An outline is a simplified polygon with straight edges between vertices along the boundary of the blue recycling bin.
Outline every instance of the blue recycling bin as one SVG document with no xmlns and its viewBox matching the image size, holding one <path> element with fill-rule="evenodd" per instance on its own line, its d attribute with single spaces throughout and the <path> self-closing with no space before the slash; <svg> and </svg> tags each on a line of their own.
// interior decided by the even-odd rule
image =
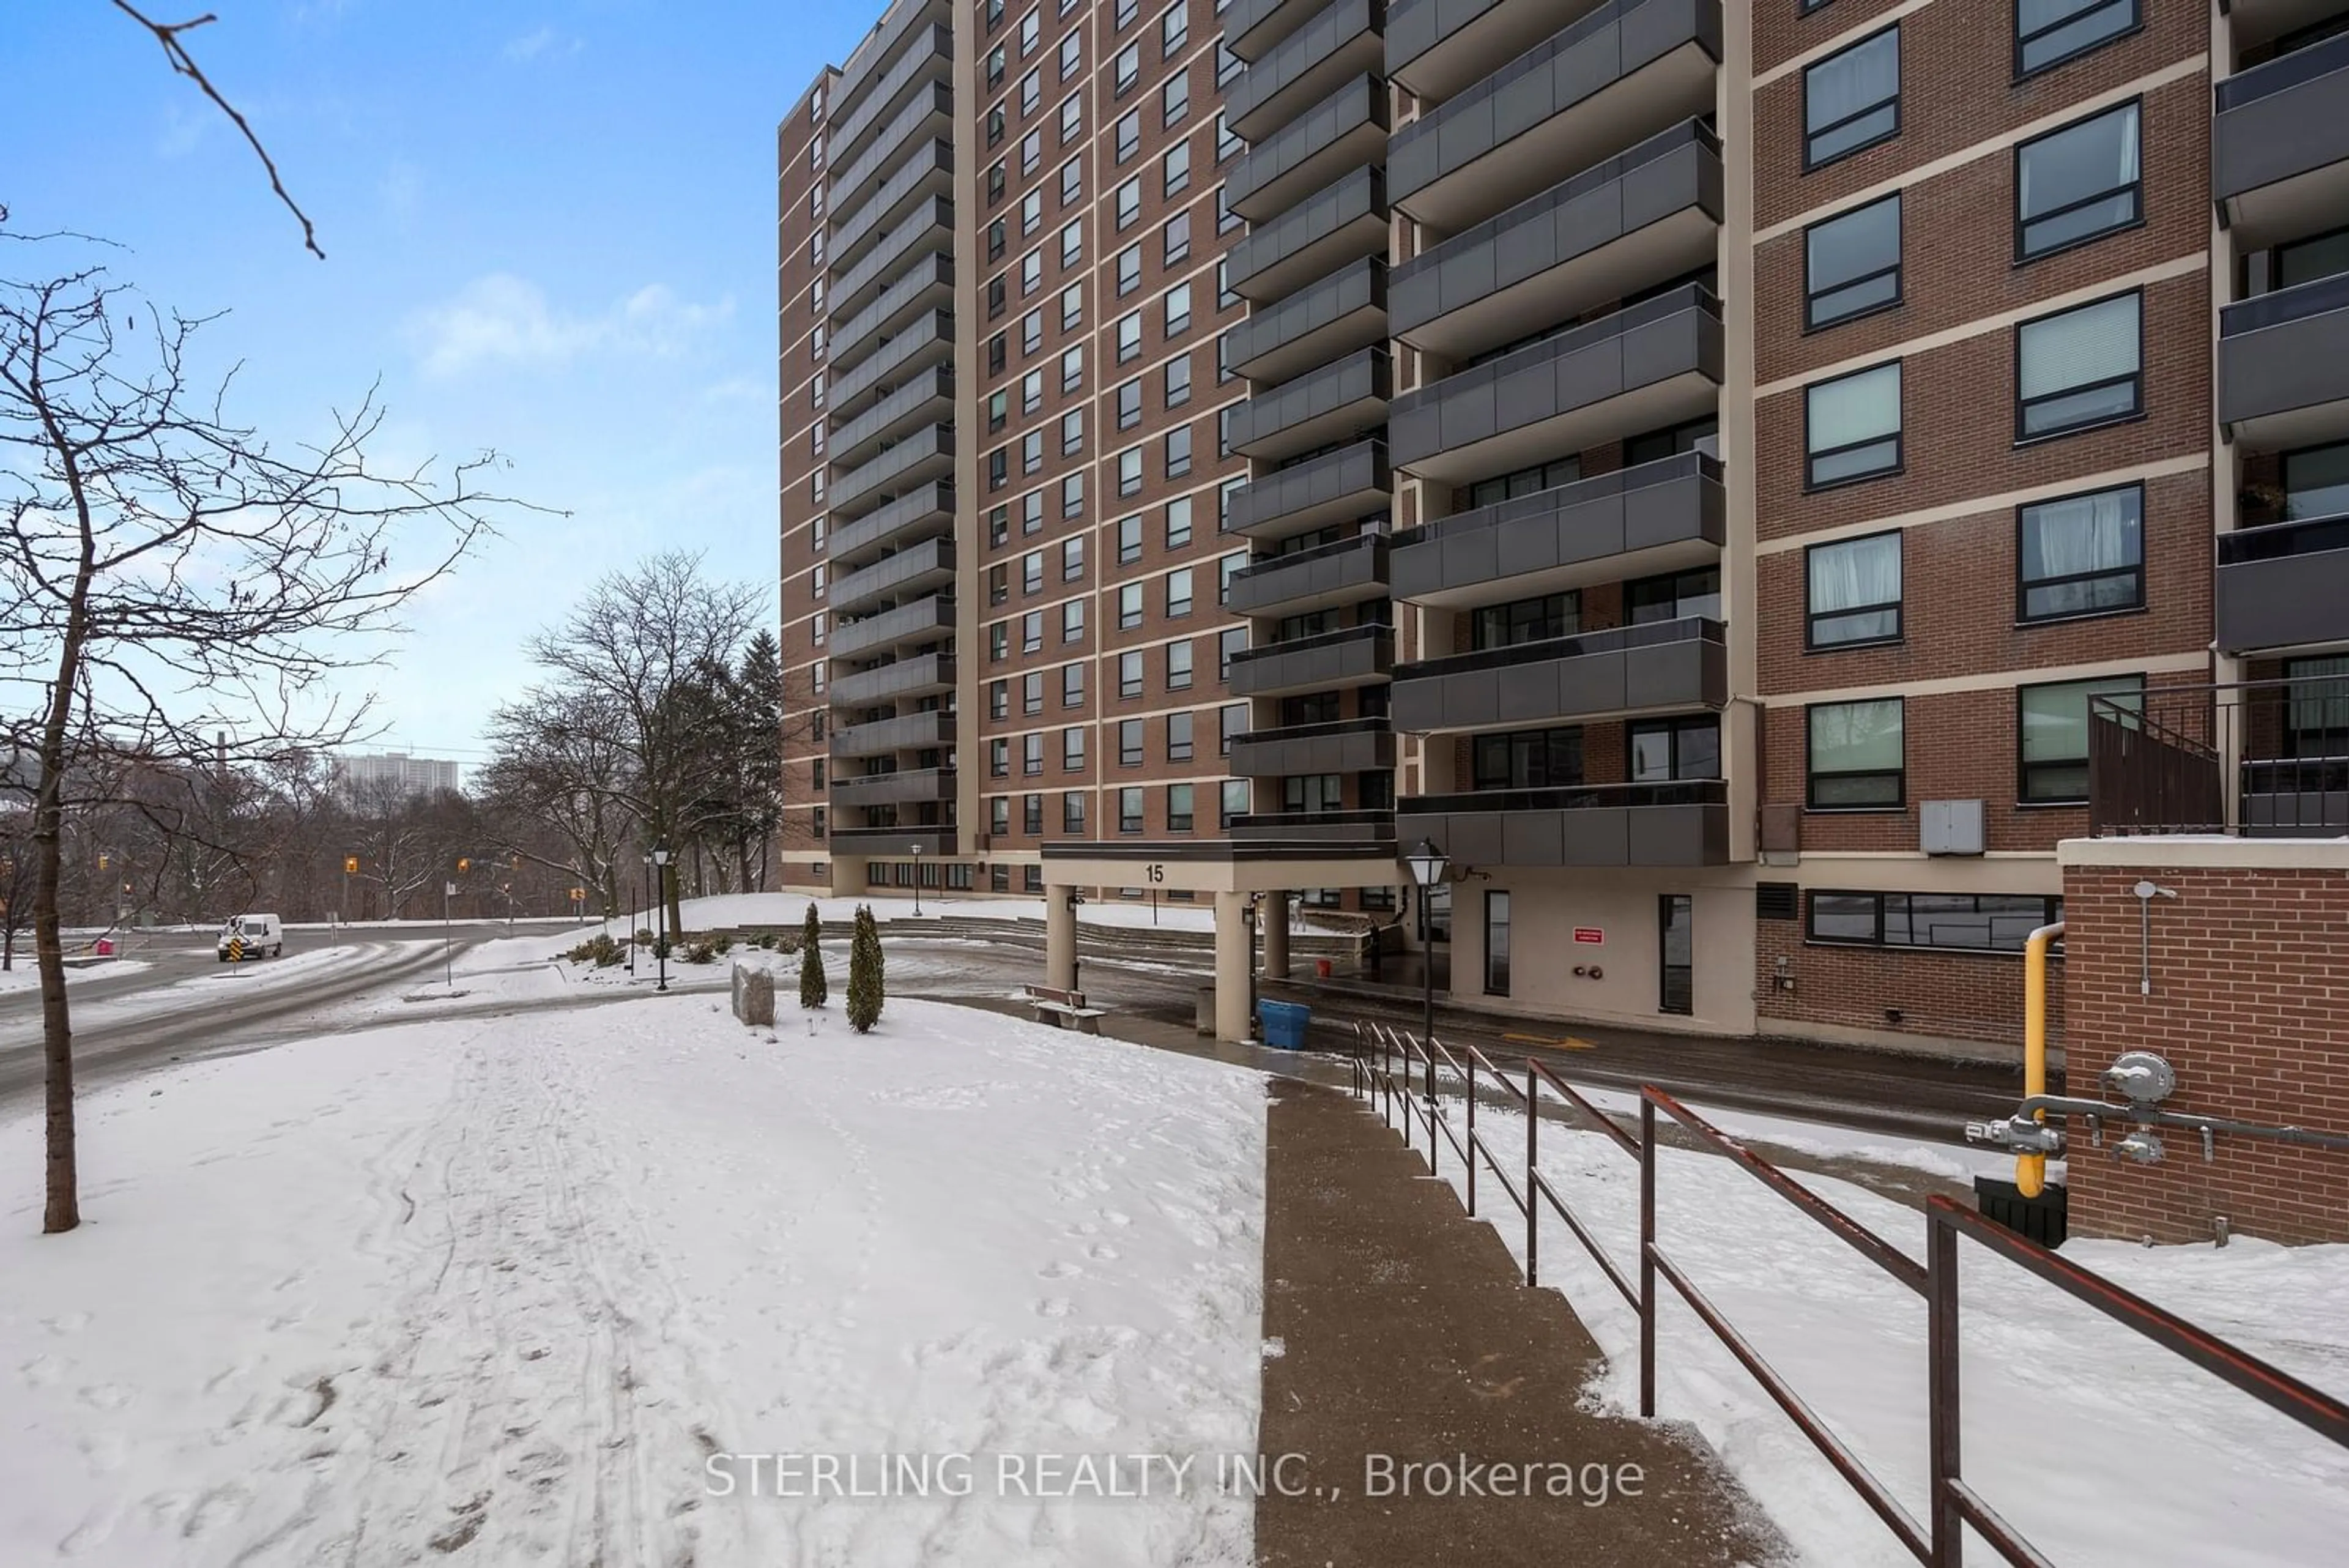
<svg viewBox="0 0 2349 1568">
<path fill-rule="evenodd" d="M 1287 1050 L 1302 1050 L 1306 1048 L 1307 1031 L 1311 1011 L 1307 1005 L 1264 1000 L 1258 1002 L 1259 1022 L 1264 1043 L 1270 1047 Z"/>
</svg>

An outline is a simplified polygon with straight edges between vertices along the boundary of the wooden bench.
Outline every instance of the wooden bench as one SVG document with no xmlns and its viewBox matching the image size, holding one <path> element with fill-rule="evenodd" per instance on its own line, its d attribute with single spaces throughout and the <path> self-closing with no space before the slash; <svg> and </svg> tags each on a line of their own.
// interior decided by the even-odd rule
<svg viewBox="0 0 2349 1568">
<path fill-rule="evenodd" d="M 1050 1023 L 1057 1027 L 1076 1029 L 1083 1033 L 1099 1034 L 1098 1019 L 1105 1014 L 1105 1010 L 1087 1007 L 1084 992 L 1032 984 L 1023 986 L 1026 998 L 1033 1007 L 1039 1023 Z"/>
</svg>

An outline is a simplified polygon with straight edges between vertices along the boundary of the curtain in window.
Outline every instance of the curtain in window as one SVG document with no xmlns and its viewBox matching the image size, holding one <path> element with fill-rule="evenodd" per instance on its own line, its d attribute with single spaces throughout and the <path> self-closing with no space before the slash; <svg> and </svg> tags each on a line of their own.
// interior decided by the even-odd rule
<svg viewBox="0 0 2349 1568">
<path fill-rule="evenodd" d="M 1897 606 L 1902 597 L 1901 540 L 1899 535 L 1886 535 L 1814 549 L 1808 554 L 1809 608 L 1814 618 L 1887 605 Z M 1850 640 L 1897 634 L 1899 616 L 1896 608 L 1845 617 L 1840 622 L 1818 625 L 1817 640 Z"/>
<path fill-rule="evenodd" d="M 1893 119 L 1892 101 L 1899 90 L 1899 42 L 1897 29 L 1811 67 L 1806 77 L 1806 130 L 1814 139 L 1812 160 L 1823 160 L 1891 130 Z M 1877 105 L 1886 105 L 1882 112 L 1847 125 L 1842 124 Z M 1822 130 L 1841 126 L 1822 137 Z"/>
<path fill-rule="evenodd" d="M 2134 383 L 2060 398 L 2067 390 L 2135 376 L 2139 369 L 2140 296 L 2133 294 L 2024 325 L 2021 329 L 2019 379 L 2021 397 L 2025 404 L 2042 403 L 2026 413 L 2025 433 L 2057 428 L 2109 414 L 2128 412 L 2136 404 Z"/>
<path fill-rule="evenodd" d="M 2137 215 L 2140 143 L 2138 106 L 2132 104 L 2024 147 L 2019 161 L 2019 208 L 2024 225 L 2023 250 L 2033 254 L 2133 220 Z"/>
<path fill-rule="evenodd" d="M 2027 587 L 2026 617 L 2064 614 L 2133 603 L 2137 596 L 2136 572 L 2142 561 L 2141 496 L 2137 489 L 2129 488 L 2046 504 L 2026 511 L 2022 543 L 2022 574 Z"/>
</svg>

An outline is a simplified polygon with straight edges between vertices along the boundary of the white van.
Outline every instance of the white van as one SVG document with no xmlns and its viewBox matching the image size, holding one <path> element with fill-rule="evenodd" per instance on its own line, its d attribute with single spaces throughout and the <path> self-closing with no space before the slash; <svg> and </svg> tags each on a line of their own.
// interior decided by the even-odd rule
<svg viewBox="0 0 2349 1568">
<path fill-rule="evenodd" d="M 244 958 L 274 957 L 283 955 L 283 926 L 279 916 L 273 913 L 250 913 L 233 917 L 222 928 L 218 943 L 218 955 L 221 961 L 230 961 L 232 941 L 241 942 L 241 956 Z"/>
</svg>

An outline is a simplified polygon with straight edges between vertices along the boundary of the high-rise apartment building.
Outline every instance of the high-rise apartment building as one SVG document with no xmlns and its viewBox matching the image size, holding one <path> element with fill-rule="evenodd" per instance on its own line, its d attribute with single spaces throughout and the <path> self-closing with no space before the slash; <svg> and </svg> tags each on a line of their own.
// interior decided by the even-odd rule
<svg viewBox="0 0 2349 1568">
<path fill-rule="evenodd" d="M 2328 0 L 900 0 L 844 70 L 820 79 L 782 126 L 783 558 L 787 659 L 810 722 L 790 757 L 793 876 L 807 886 L 1049 890 L 1055 932 L 1069 931 L 1065 889 L 1190 896 L 1219 909 L 1219 974 L 1245 982 L 1253 917 L 1278 971 L 1289 899 L 1419 916 L 1400 856 L 1426 840 L 1449 860 L 1427 913 L 1449 991 L 1506 1010 L 1680 1028 L 1968 1046 L 2015 1034 L 2023 936 L 2060 913 L 2054 844 L 2086 832 L 2091 714 L 2137 722 L 2218 679 L 2293 678 L 2236 741 L 2247 797 L 2273 795 L 2252 768 L 2348 751 L 2349 596 L 2349 358 L 2326 347 L 2349 323 L 2349 4 Z"/>
<path fill-rule="evenodd" d="M 401 794 L 456 791 L 460 786 L 460 764 L 455 761 L 415 756 L 403 753 L 334 755 L 329 765 L 330 786 L 342 800 L 354 801 L 387 790 Z"/>
</svg>

